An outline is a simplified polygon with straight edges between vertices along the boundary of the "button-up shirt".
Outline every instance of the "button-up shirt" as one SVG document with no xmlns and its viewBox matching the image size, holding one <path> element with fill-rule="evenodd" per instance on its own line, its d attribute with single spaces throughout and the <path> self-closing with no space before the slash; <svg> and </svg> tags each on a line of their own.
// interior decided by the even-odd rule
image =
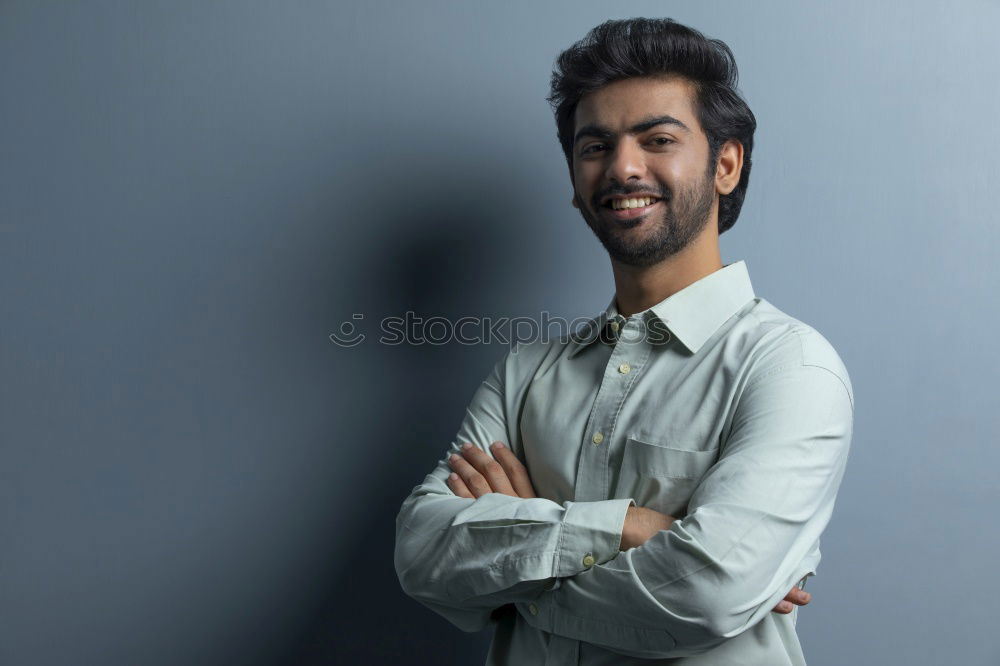
<svg viewBox="0 0 1000 666">
<path fill-rule="evenodd" d="M 798 609 L 787 615 L 771 612 L 789 591 L 815 572 L 820 559 L 819 538 L 830 518 L 847 459 L 853 424 L 853 391 L 846 368 L 827 338 L 754 294 L 745 262 L 739 260 L 701 278 L 643 312 L 623 318 L 612 300 L 606 310 L 575 334 L 516 345 L 495 366 L 474 394 L 448 453 L 404 501 L 397 518 L 395 562 L 403 590 L 462 629 L 472 631 L 496 624 L 487 664 L 570 664 L 797 665 L 805 662 L 794 628 Z M 475 499 L 458 497 L 447 487 L 448 457 L 467 441 L 489 453 L 490 443 L 504 441 L 526 466 L 538 498 L 489 493 Z M 626 510 L 636 504 L 676 517 L 672 525 L 636 548 L 619 551 Z"/>
</svg>

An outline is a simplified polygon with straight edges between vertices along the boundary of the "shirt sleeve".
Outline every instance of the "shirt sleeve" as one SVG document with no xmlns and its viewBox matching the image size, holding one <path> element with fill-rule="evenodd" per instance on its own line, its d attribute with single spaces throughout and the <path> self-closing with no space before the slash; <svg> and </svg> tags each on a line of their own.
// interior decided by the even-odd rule
<svg viewBox="0 0 1000 666">
<path fill-rule="evenodd" d="M 446 459 L 467 441 L 489 453 L 490 443 L 500 440 L 517 453 L 517 406 L 524 389 L 527 358 L 510 353 L 498 363 L 476 391 L 448 453 L 404 501 L 396 520 L 395 566 L 403 591 L 466 631 L 475 631 L 487 626 L 491 611 L 505 604 L 533 598 L 559 578 L 570 577 L 596 563 L 608 561 L 617 555 L 629 499 L 559 503 L 543 498 L 524 499 L 491 492 L 476 499 L 456 497 L 445 482 L 451 471 Z"/>
<path fill-rule="evenodd" d="M 642 658 L 673 658 L 705 652 L 761 621 L 816 562 L 814 547 L 830 518 L 846 463 L 853 426 L 853 394 L 840 375 L 824 367 L 801 364 L 780 368 L 756 379 L 744 389 L 735 409 L 731 428 L 717 460 L 701 480 L 690 500 L 687 515 L 639 546 L 541 593 L 533 602 L 517 604 L 527 622 L 540 630 L 592 643 L 619 653 Z"/>
</svg>

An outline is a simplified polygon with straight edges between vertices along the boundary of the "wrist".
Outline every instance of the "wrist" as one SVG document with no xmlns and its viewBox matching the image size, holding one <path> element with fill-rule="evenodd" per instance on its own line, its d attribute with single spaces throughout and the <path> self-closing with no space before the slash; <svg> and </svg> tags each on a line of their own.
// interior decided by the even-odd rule
<svg viewBox="0 0 1000 666">
<path fill-rule="evenodd" d="M 633 505 L 627 508 L 622 531 L 621 541 L 619 547 L 619 551 L 625 551 L 638 545 L 635 535 L 637 518 L 637 507 Z"/>
<path fill-rule="evenodd" d="M 640 546 L 659 532 L 668 530 L 676 519 L 672 516 L 650 509 L 642 507 L 630 506 L 626 512 L 619 549 L 621 551 Z"/>
</svg>

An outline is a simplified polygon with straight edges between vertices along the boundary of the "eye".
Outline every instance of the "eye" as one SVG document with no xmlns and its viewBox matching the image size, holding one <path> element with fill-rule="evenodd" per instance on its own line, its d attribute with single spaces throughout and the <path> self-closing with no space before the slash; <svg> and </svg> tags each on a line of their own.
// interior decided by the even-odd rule
<svg viewBox="0 0 1000 666">
<path fill-rule="evenodd" d="M 594 150 L 599 149 L 605 147 L 605 144 L 591 144 L 583 149 L 580 154 L 589 154 L 596 151 Z"/>
<path fill-rule="evenodd" d="M 667 137 L 657 137 L 652 140 L 656 145 L 666 145 L 671 143 L 675 143 L 675 141 Z"/>
</svg>

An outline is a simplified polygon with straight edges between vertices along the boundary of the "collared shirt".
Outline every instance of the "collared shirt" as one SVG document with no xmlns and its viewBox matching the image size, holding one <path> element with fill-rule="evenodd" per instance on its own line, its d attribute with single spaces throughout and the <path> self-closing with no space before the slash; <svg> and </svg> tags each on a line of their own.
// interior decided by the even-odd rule
<svg viewBox="0 0 1000 666">
<path fill-rule="evenodd" d="M 641 313 L 622 318 L 613 299 L 606 310 L 577 335 L 517 345 L 498 362 L 474 395 L 448 453 L 404 501 L 396 521 L 395 568 L 405 591 L 467 632 L 497 624 L 487 664 L 566 664 L 799 665 L 805 662 L 794 628 L 798 609 L 787 615 L 771 612 L 791 588 L 815 573 L 820 557 L 819 538 L 829 520 L 846 463 L 853 425 L 853 391 L 846 368 L 832 346 L 820 333 L 754 294 L 745 262 L 739 260 L 705 276 Z M 459 498 L 447 487 L 448 457 L 467 441 L 485 450 L 499 439 L 525 463 L 538 497 L 529 500 L 491 492 L 476 499 Z M 633 503 L 668 514 L 678 519 L 638 548 L 618 552 L 626 511 Z"/>
</svg>

